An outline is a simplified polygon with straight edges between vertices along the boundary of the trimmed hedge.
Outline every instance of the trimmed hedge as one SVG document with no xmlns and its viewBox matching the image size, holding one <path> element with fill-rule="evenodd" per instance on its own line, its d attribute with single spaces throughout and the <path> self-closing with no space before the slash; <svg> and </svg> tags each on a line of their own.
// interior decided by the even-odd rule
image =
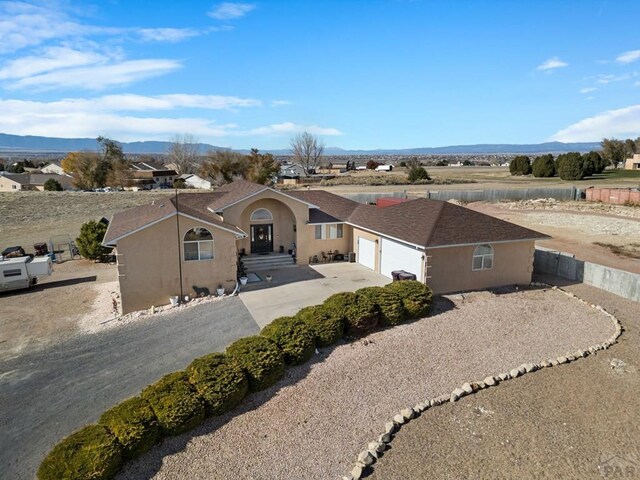
<svg viewBox="0 0 640 480">
<path fill-rule="evenodd" d="M 101 425 L 89 425 L 74 433 L 59 442 L 45 458 L 38 469 L 37 476 L 39 480 L 105 480 L 113 477 L 122 464 L 122 447 L 115 436 L 105 427 Z"/>
<path fill-rule="evenodd" d="M 302 308 L 295 316 L 309 326 L 314 334 L 316 345 L 320 348 L 332 345 L 343 337 L 345 328 L 343 316 L 331 316 L 321 304 Z"/>
<path fill-rule="evenodd" d="M 269 338 L 274 341 L 284 354 L 284 360 L 287 365 L 298 365 L 306 362 L 313 354 L 315 350 L 315 339 L 313 331 L 303 321 L 296 317 L 279 317 L 263 328 L 260 335 Z"/>
<path fill-rule="evenodd" d="M 230 410 L 239 404 L 248 392 L 248 380 L 243 370 L 238 363 L 222 353 L 213 353 L 194 360 L 186 369 L 189 381 L 195 388 L 200 397 L 204 400 L 207 415 L 220 415 Z"/>
<path fill-rule="evenodd" d="M 428 286 L 418 281 L 411 280 L 394 282 L 386 286 L 389 290 L 398 294 L 402 299 L 408 318 L 418 318 L 426 316 L 430 308 L 432 297 L 432 291 Z"/>
<path fill-rule="evenodd" d="M 405 320 L 407 315 L 402 298 L 395 292 L 388 288 L 373 286 L 362 288 L 356 291 L 357 295 L 367 297 L 376 304 L 379 311 L 380 324 L 383 326 L 392 326 L 400 324 Z"/>
<path fill-rule="evenodd" d="M 328 298 L 323 305 L 328 314 L 332 316 L 344 319 L 345 325 L 345 334 L 355 336 L 362 336 L 372 331 L 377 327 L 379 320 L 379 313 L 377 305 L 369 297 L 350 292 L 344 292 L 335 294 Z"/>
<path fill-rule="evenodd" d="M 240 339 L 233 343 L 227 348 L 226 353 L 237 361 L 247 375 L 249 384 L 249 390 L 252 392 L 260 391 L 274 384 L 283 376 L 285 368 L 284 355 L 275 342 L 268 338 L 260 336 L 252 336 Z"/>
<path fill-rule="evenodd" d="M 189 430 L 202 423 L 205 417 L 204 403 L 189 382 L 186 372 L 180 371 L 165 376 L 160 380 L 142 391 L 142 398 L 149 402 L 157 418 L 163 434 L 168 435 L 176 435 Z"/>
<path fill-rule="evenodd" d="M 137 395 L 117 405 L 104 413 L 100 418 L 99 423 L 109 429 L 116 437 L 123 448 L 123 454 L 126 459 L 134 458 L 149 450 L 156 442 L 160 435 L 160 430 L 156 416 L 149 403 Z"/>
</svg>

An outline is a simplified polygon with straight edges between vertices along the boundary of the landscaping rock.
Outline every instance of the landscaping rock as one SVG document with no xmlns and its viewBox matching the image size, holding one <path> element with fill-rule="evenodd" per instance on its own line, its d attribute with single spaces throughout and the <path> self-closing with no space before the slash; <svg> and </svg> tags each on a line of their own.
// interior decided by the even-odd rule
<svg viewBox="0 0 640 480">
<path fill-rule="evenodd" d="M 568 362 L 568 361 L 567 357 L 561 356 L 557 358 L 558 365 L 559 364 L 564 364 Z"/>
<path fill-rule="evenodd" d="M 535 371 L 537 369 L 535 365 L 531 363 L 529 363 L 525 365 L 525 371 L 528 373 Z"/>
<path fill-rule="evenodd" d="M 406 408 L 401 410 L 400 414 L 404 417 L 405 421 L 413 419 L 415 416 L 415 412 L 410 408 Z"/>
<path fill-rule="evenodd" d="M 503 381 L 507 380 L 511 378 L 510 374 L 505 372 L 506 373 L 501 373 L 497 376 L 499 377 L 501 381 Z"/>
<path fill-rule="evenodd" d="M 393 418 L 393 422 L 397 425 L 401 425 L 405 423 L 406 421 L 403 415 L 399 414 L 396 414 Z"/>
<path fill-rule="evenodd" d="M 462 389 L 461 388 L 457 388 L 451 393 L 450 400 L 451 402 L 455 402 L 456 401 L 460 398 L 465 395 L 466 392 Z"/>
<path fill-rule="evenodd" d="M 514 368 L 510 371 L 510 375 L 512 378 L 516 378 L 516 377 L 520 376 L 520 372 L 519 370 Z"/>
<path fill-rule="evenodd" d="M 387 443 L 391 442 L 392 438 L 392 435 L 389 433 L 383 433 L 378 437 L 378 441 L 383 443 Z"/>
<path fill-rule="evenodd" d="M 358 480 L 361 479 L 364 472 L 364 466 L 360 465 L 355 465 L 351 472 L 351 476 L 352 476 L 354 480 Z"/>
<path fill-rule="evenodd" d="M 386 422 L 385 425 L 385 434 L 391 434 L 395 432 L 397 428 L 396 424 L 393 422 Z"/>
<path fill-rule="evenodd" d="M 465 393 L 470 394 L 474 391 L 473 390 L 472 386 L 468 383 L 464 383 L 462 386 L 462 391 L 463 389 Z"/>
<path fill-rule="evenodd" d="M 496 381 L 494 377 L 493 376 L 489 376 L 484 379 L 484 383 L 488 386 L 492 386 L 496 385 Z"/>
<path fill-rule="evenodd" d="M 369 451 L 365 450 L 358 455 L 358 457 L 357 461 L 366 466 L 370 465 L 374 463 L 375 459 L 374 455 Z"/>
</svg>

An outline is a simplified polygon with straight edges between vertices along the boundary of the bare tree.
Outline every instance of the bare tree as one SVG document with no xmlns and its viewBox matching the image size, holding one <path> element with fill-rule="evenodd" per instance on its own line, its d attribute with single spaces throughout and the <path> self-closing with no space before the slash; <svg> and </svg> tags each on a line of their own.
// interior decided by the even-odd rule
<svg viewBox="0 0 640 480">
<path fill-rule="evenodd" d="M 309 176 L 312 172 L 313 174 L 320 163 L 324 150 L 324 143 L 315 136 L 305 131 L 297 135 L 291 140 L 290 144 L 293 157 L 293 162 L 302 168 L 306 176 Z"/>
<path fill-rule="evenodd" d="M 191 134 L 185 134 L 181 135 L 176 135 L 171 144 L 167 153 L 169 162 L 173 164 L 176 171 L 179 175 L 190 173 L 194 173 L 196 169 L 195 165 L 199 156 L 199 152 L 196 139 Z"/>
</svg>

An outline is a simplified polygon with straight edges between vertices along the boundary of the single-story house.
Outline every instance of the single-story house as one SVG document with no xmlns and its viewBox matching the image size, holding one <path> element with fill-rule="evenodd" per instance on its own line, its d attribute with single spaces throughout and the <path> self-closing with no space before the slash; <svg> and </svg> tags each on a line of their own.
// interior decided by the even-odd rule
<svg viewBox="0 0 640 480">
<path fill-rule="evenodd" d="M 68 176 L 65 172 L 60 163 L 61 162 L 57 160 L 53 160 L 55 161 L 52 161 L 47 165 L 39 169 L 41 173 L 49 173 Z"/>
<path fill-rule="evenodd" d="M 640 168 L 640 154 L 634 154 L 632 157 L 625 160 L 624 169 L 629 170 L 639 170 Z"/>
<path fill-rule="evenodd" d="M 168 303 L 170 296 L 192 293 L 194 286 L 215 290 L 220 284 L 230 292 L 236 284 L 238 256 L 241 251 L 252 256 L 292 250 L 301 266 L 326 257 L 327 252 L 338 252 L 391 279 L 391 271 L 404 270 L 415 274 L 418 280 L 425 282 L 437 293 L 473 290 L 512 284 L 528 284 L 531 279 L 535 241 L 549 236 L 451 203 L 421 198 L 381 208 L 358 203 L 323 190 L 283 191 L 241 180 L 223 186 L 211 193 L 184 193 L 154 203 L 133 208 L 114 215 L 103 240 L 105 246 L 115 247 L 123 313 Z"/>
<path fill-rule="evenodd" d="M 168 188 L 173 188 L 173 183 L 179 176 L 175 170 L 132 170 L 130 173 L 130 182 L 131 186 L 126 188 L 134 190 Z"/>
<path fill-rule="evenodd" d="M 178 177 L 183 180 L 184 180 L 186 185 L 193 188 L 203 189 L 207 189 L 207 190 L 211 189 L 212 183 L 208 180 L 204 179 L 199 176 L 195 174 L 183 174 Z"/>
<path fill-rule="evenodd" d="M 18 191 L 31 190 L 44 191 L 44 185 L 46 181 L 53 178 L 58 181 L 65 190 L 73 189 L 72 178 L 65 175 L 38 173 L 6 174 L 6 173 L 0 176 L 0 191 Z"/>
</svg>

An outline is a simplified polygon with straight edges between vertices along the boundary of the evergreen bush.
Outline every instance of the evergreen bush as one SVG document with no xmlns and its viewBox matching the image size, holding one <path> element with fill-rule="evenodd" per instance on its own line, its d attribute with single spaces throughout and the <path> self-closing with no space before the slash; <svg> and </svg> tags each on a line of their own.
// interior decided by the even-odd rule
<svg viewBox="0 0 640 480">
<path fill-rule="evenodd" d="M 76 238 L 76 242 L 80 255 L 84 258 L 92 260 L 98 259 L 109 250 L 101 245 L 108 226 L 101 222 L 90 221 L 81 226 L 79 237 Z"/>
<path fill-rule="evenodd" d="M 362 288 L 356 291 L 356 295 L 369 297 L 372 302 L 375 303 L 379 311 L 380 324 L 383 326 L 393 326 L 402 323 L 406 317 L 406 313 L 402 298 L 395 292 L 389 289 L 382 287 L 373 286 Z"/>
<path fill-rule="evenodd" d="M 263 328 L 261 335 L 273 340 L 284 354 L 285 363 L 289 365 L 298 365 L 307 361 L 313 354 L 315 350 L 315 337 L 311 328 L 297 317 L 279 317 Z"/>
<path fill-rule="evenodd" d="M 531 163 L 529 157 L 525 156 L 516 156 L 510 163 L 509 167 L 511 175 L 528 175 L 532 173 Z"/>
<path fill-rule="evenodd" d="M 427 315 L 432 301 L 432 291 L 428 286 L 418 281 L 412 280 L 407 280 L 403 281 L 399 281 L 389 284 L 385 287 L 400 296 L 406 311 L 408 318 L 419 318 Z"/>
<path fill-rule="evenodd" d="M 157 418 L 163 434 L 168 435 L 176 435 L 192 429 L 203 421 L 205 417 L 204 403 L 188 380 L 186 372 L 180 371 L 165 375 L 157 382 L 145 388 L 142 392 L 142 398 L 149 402 Z"/>
<path fill-rule="evenodd" d="M 552 177 L 556 174 L 554 160 L 552 154 L 547 154 L 540 156 L 536 157 L 532 165 L 532 174 L 536 177 Z"/>
<path fill-rule="evenodd" d="M 345 334 L 353 336 L 362 336 L 372 331 L 377 327 L 379 320 L 379 312 L 377 306 L 369 297 L 356 295 L 354 292 L 345 292 L 335 294 L 328 298 L 323 305 L 328 314 L 335 318 L 343 318 L 345 325 Z"/>
<path fill-rule="evenodd" d="M 236 360 L 246 373 L 249 384 L 249 390 L 253 392 L 259 391 L 269 387 L 278 381 L 284 373 L 285 368 L 284 355 L 273 340 L 260 336 L 252 336 L 239 339 L 228 347 L 226 353 L 231 357 Z"/>
<path fill-rule="evenodd" d="M 63 189 L 62 184 L 61 186 L 60 182 L 53 178 L 49 178 L 44 184 L 44 190 L 47 191 L 62 191 Z"/>
<path fill-rule="evenodd" d="M 70 435 L 57 444 L 45 458 L 40 465 L 37 474 L 38 480 L 102 480 L 111 479 L 122 465 L 122 447 L 114 435 L 105 427 L 101 425 L 89 425 Z"/>
<path fill-rule="evenodd" d="M 195 388 L 200 397 L 204 400 L 207 415 L 220 415 L 230 410 L 238 405 L 248 392 L 248 380 L 243 370 L 238 363 L 222 353 L 212 353 L 195 359 L 186 369 L 189 381 Z"/>
<path fill-rule="evenodd" d="M 559 177 L 563 180 L 571 181 L 574 180 L 582 180 L 585 175 L 583 160 L 581 154 L 577 152 L 571 152 L 565 154 L 559 155 L 556 161 L 556 168 Z"/>
<path fill-rule="evenodd" d="M 308 325 L 314 334 L 316 345 L 320 348 L 334 344 L 343 337 L 345 328 L 343 317 L 330 315 L 322 305 L 314 305 L 302 309 L 295 315 Z"/>
<path fill-rule="evenodd" d="M 124 401 L 102 414 L 99 423 L 107 427 L 116 437 L 123 448 L 123 454 L 126 459 L 134 458 L 149 450 L 155 444 L 159 437 L 160 431 L 156 416 L 148 402 L 137 396 Z"/>
</svg>

